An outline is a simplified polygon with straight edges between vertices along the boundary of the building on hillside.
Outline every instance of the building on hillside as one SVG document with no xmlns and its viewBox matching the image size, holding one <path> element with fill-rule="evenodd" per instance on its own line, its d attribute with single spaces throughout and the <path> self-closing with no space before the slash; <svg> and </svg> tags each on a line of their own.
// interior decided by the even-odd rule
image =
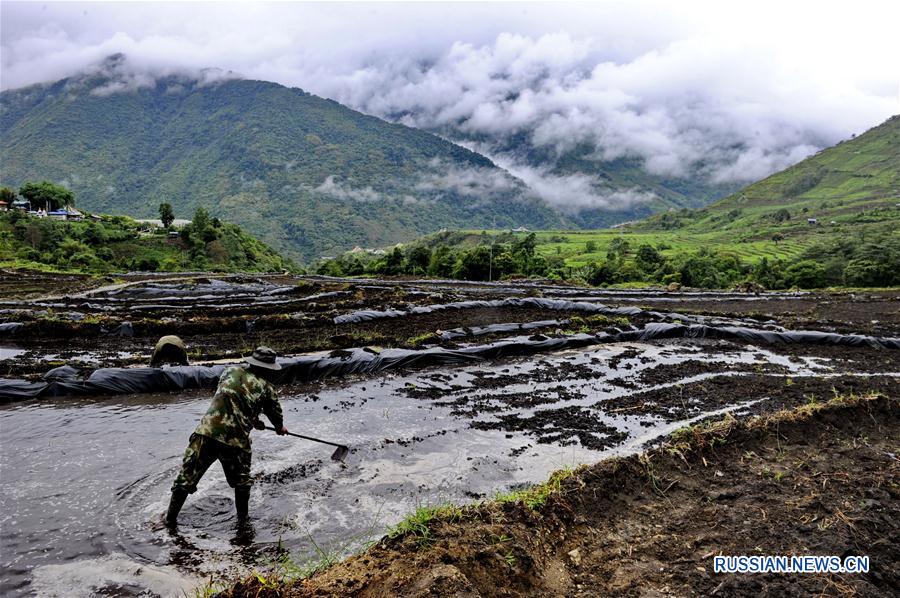
<svg viewBox="0 0 900 598">
<path fill-rule="evenodd" d="M 8 202 L 2 201 L 0 201 L 0 211 L 7 211 L 8 209 Z"/>
<path fill-rule="evenodd" d="M 815 218 L 808 218 L 807 220 L 808 224 L 812 225 L 816 225 L 818 224 L 818 220 Z"/>
<path fill-rule="evenodd" d="M 17 209 L 25 211 L 30 211 L 31 207 L 30 202 L 26 200 L 22 199 L 17 199 L 12 202 L 11 209 Z"/>
<path fill-rule="evenodd" d="M 523 226 L 522 226 L 512 229 L 512 232 L 518 232 L 516 233 L 526 232 L 530 232 L 528 231 L 530 230 Z"/>
<path fill-rule="evenodd" d="M 83 214 L 72 206 L 66 206 L 61 209 L 47 212 L 46 211 L 46 216 L 56 220 L 79 221 L 83 219 Z M 40 217 L 40 214 L 35 213 Z"/>
</svg>

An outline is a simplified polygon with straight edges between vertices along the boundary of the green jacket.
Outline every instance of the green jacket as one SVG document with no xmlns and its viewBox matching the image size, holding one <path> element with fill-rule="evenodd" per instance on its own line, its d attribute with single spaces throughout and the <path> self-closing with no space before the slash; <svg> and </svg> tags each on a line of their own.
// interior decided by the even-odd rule
<svg viewBox="0 0 900 598">
<path fill-rule="evenodd" d="M 244 367 L 232 366 L 223 371 L 215 394 L 209 408 L 196 429 L 195 433 L 247 451 L 251 450 L 249 433 L 253 428 L 253 422 L 259 418 L 260 413 L 264 413 L 275 428 L 281 428 L 283 424 L 283 413 L 274 389 L 270 383 L 256 376 Z"/>
</svg>

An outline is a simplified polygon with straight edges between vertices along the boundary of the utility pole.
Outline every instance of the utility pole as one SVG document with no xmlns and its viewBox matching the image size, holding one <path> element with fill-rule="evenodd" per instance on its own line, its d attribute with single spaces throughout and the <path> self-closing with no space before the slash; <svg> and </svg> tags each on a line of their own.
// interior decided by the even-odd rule
<svg viewBox="0 0 900 598">
<path fill-rule="evenodd" d="M 492 233 L 489 249 L 489 282 L 492 282 L 492 262 L 493 252 L 494 238 Z M 493 229 L 496 229 L 496 218 L 494 218 L 493 223 Z"/>
<path fill-rule="evenodd" d="M 489 282 L 493 281 L 492 280 L 492 264 L 493 242 L 493 238 L 491 241 L 489 255 Z"/>
</svg>

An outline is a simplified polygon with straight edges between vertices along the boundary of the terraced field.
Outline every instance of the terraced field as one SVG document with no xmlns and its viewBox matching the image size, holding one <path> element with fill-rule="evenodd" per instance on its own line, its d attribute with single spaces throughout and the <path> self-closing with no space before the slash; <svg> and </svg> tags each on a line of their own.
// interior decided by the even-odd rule
<svg viewBox="0 0 900 598">
<path fill-rule="evenodd" d="M 898 292 L 857 294 L 767 293 L 603 289 L 530 281 L 491 283 L 437 280 L 221 275 L 205 274 L 149 277 L 122 283 L 46 275 L 27 282 L 44 292 L 0 297 L 0 466 L 3 472 L 0 553 L 0 594 L 6 596 L 189 595 L 209 578 L 232 580 L 283 562 L 307 572 L 379 540 L 419 507 L 527 496 L 555 470 L 637 453 L 681 427 L 728 414 L 738 419 L 849 396 L 896 398 L 900 368 Z M 288 429 L 346 443 L 352 448 L 343 465 L 329 460 L 330 447 L 254 431 L 252 530 L 236 529 L 230 487 L 215 467 L 185 507 L 178 531 L 168 532 L 158 525 L 187 441 L 226 363 L 235 363 L 260 343 L 277 349 L 282 369 L 276 382 Z M 146 367 L 153 345 L 162 334 L 179 334 L 187 346 L 191 366 Z M 527 575 L 532 561 L 520 543 L 510 563 L 507 551 L 484 562 L 498 575 Z M 13 289 L 21 273 L 0 273 L 0 289 Z M 498 528 L 494 533 L 525 541 L 526 535 Z M 573 595 L 579 580 L 550 595 Z M 413 595 L 387 584 L 385 595 Z M 235 595 L 266 596 L 255 588 Z M 574 548 L 554 540 L 563 554 Z M 524 585 L 513 594 L 530 595 Z M 347 595 L 338 588 L 324 595 Z"/>
<path fill-rule="evenodd" d="M 648 244 L 660 250 L 661 255 L 672 258 L 706 248 L 735 256 L 746 262 L 755 263 L 763 258 L 789 260 L 798 256 L 808 247 L 823 240 L 835 238 L 841 234 L 840 230 L 823 227 L 809 229 L 795 230 L 790 237 L 776 241 L 771 238 L 774 233 L 767 238 L 736 240 L 733 231 L 699 233 L 683 231 L 639 231 L 626 228 L 579 231 L 562 230 L 558 231 L 536 231 L 536 253 L 545 257 L 556 256 L 563 257 L 567 266 L 575 268 L 606 261 L 608 250 L 615 239 L 627 240 L 632 250 L 644 244 Z M 468 242 L 474 245 L 482 239 L 482 231 L 463 231 L 470 235 Z M 491 235 L 498 235 L 507 231 L 490 230 L 484 231 Z M 515 236 L 522 239 L 527 233 L 523 232 Z M 594 247 L 588 252 L 588 243 L 593 243 Z"/>
</svg>

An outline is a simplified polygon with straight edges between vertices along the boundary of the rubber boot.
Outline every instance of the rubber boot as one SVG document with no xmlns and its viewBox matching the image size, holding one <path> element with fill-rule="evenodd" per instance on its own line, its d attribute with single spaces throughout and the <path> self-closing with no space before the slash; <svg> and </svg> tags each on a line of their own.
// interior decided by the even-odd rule
<svg viewBox="0 0 900 598">
<path fill-rule="evenodd" d="M 179 513 L 187 498 L 189 493 L 180 489 L 173 489 L 167 512 L 165 518 L 165 523 L 169 526 L 173 526 L 177 525 L 177 518 Z"/>
<path fill-rule="evenodd" d="M 246 523 L 248 519 L 250 489 L 249 487 L 236 487 L 234 491 L 235 497 L 235 506 L 237 514 L 237 519 L 238 523 Z"/>
</svg>

